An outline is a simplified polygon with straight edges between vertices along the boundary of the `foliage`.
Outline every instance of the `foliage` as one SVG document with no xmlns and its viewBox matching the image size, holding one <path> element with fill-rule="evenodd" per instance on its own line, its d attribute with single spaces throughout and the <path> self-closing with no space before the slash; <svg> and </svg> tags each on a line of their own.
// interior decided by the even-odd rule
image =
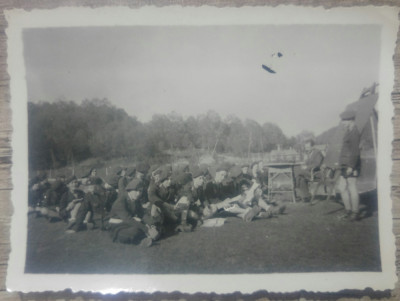
<svg viewBox="0 0 400 301">
<path fill-rule="evenodd" d="M 29 103 L 28 108 L 29 161 L 31 169 L 41 169 L 56 168 L 67 165 L 72 165 L 92 157 L 108 160 L 112 158 L 127 158 L 133 160 L 146 160 L 161 156 L 167 152 L 176 151 L 206 150 L 211 155 L 218 153 L 230 153 L 242 156 L 247 156 L 251 153 L 258 153 L 267 152 L 275 148 L 279 145 L 286 147 L 294 146 L 296 142 L 295 138 L 288 139 L 277 125 L 270 123 L 260 124 L 250 119 L 243 121 L 235 116 L 228 116 L 224 121 L 216 111 L 210 111 L 205 114 L 185 118 L 174 112 L 167 114 L 154 115 L 149 122 L 143 123 L 130 116 L 123 110 L 112 105 L 105 99 L 84 100 L 81 104 L 69 101 Z"/>
</svg>

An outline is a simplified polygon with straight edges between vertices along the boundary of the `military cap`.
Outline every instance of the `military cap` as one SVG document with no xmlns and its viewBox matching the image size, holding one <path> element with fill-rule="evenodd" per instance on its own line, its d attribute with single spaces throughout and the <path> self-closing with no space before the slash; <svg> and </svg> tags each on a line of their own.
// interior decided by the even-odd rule
<svg viewBox="0 0 400 301">
<path fill-rule="evenodd" d="M 136 168 L 134 167 L 128 167 L 126 171 L 126 175 L 130 177 L 131 177 L 135 174 L 136 170 Z"/>
<path fill-rule="evenodd" d="M 75 175 L 68 177 L 65 181 L 66 184 L 68 184 L 72 182 L 72 181 L 77 179 Z"/>
<path fill-rule="evenodd" d="M 162 173 L 163 169 L 162 168 L 158 168 L 154 170 L 151 174 L 153 176 L 160 175 Z"/>
<path fill-rule="evenodd" d="M 354 120 L 356 115 L 355 111 L 353 110 L 347 110 L 340 114 L 341 121 L 342 120 Z"/>
<path fill-rule="evenodd" d="M 160 167 L 154 172 L 154 174 L 159 176 L 159 181 L 161 182 L 168 178 L 172 175 L 172 170 L 170 165 L 164 165 Z"/>
<path fill-rule="evenodd" d="M 159 181 L 162 182 L 167 179 L 171 176 L 171 173 L 166 170 L 161 169 L 159 175 Z"/>
<path fill-rule="evenodd" d="M 236 165 L 232 167 L 229 171 L 229 176 L 233 178 L 237 178 L 238 177 L 242 174 L 242 170 L 240 166 Z"/>
<path fill-rule="evenodd" d="M 192 177 L 193 179 L 198 177 L 206 175 L 205 174 L 205 172 L 199 167 L 195 167 L 197 168 L 193 168 L 192 173 Z"/>
<path fill-rule="evenodd" d="M 185 162 L 186 163 L 181 163 L 177 165 L 177 169 L 180 171 L 184 172 L 188 172 L 189 170 L 189 164 Z"/>
<path fill-rule="evenodd" d="M 148 172 L 149 173 L 153 173 L 157 171 L 159 167 L 160 166 L 156 164 L 152 164 L 149 169 Z"/>
<path fill-rule="evenodd" d="M 84 191 L 80 189 L 75 189 L 74 192 L 77 196 L 79 198 L 83 198 L 85 195 Z"/>
<path fill-rule="evenodd" d="M 120 175 L 122 172 L 123 171 L 128 169 L 125 167 L 119 167 L 116 172 L 117 175 Z"/>
<path fill-rule="evenodd" d="M 175 183 L 182 186 L 187 184 L 188 183 L 192 180 L 192 177 L 190 173 L 185 172 L 181 171 L 176 174 L 174 178 L 174 183 Z"/>
<path fill-rule="evenodd" d="M 199 169 L 202 171 L 204 176 L 210 173 L 209 168 L 209 166 L 207 164 L 203 163 L 199 165 Z"/>
<path fill-rule="evenodd" d="M 134 179 L 127 184 L 126 189 L 127 191 L 134 190 L 138 190 L 143 188 L 143 182 L 140 180 L 136 178 Z"/>
<path fill-rule="evenodd" d="M 136 171 L 140 172 L 141 173 L 146 174 L 148 171 L 150 167 L 147 163 L 142 162 L 140 163 L 136 166 Z"/>
<path fill-rule="evenodd" d="M 111 186 L 115 188 L 119 185 L 118 184 L 119 176 L 115 174 L 115 175 L 113 174 L 111 175 L 109 175 L 104 178 L 104 181 Z"/>
<path fill-rule="evenodd" d="M 85 174 L 82 178 L 86 178 L 90 177 L 93 171 L 96 170 L 97 172 L 97 168 L 93 167 L 88 171 L 89 172 Z"/>
<path fill-rule="evenodd" d="M 230 168 L 230 164 L 228 162 L 224 162 L 222 163 L 218 166 L 216 170 L 217 172 L 222 171 L 228 171 Z"/>
</svg>

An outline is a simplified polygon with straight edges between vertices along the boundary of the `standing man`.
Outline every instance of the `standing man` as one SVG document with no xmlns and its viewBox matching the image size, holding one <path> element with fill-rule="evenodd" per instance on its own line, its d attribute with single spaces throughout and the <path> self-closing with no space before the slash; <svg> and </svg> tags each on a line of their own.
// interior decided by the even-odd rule
<svg viewBox="0 0 400 301">
<path fill-rule="evenodd" d="M 305 162 L 303 166 L 302 164 L 301 170 L 297 176 L 296 181 L 297 187 L 297 191 L 301 199 L 306 202 L 310 201 L 311 196 L 313 199 L 315 191 L 310 192 L 309 187 L 309 182 L 314 180 L 314 173 L 320 170 L 322 164 L 324 159 L 324 157 L 321 151 L 314 147 L 315 143 L 314 139 L 310 138 L 305 141 L 304 149 L 307 156 L 307 160 Z"/>
<path fill-rule="evenodd" d="M 342 127 L 344 134 L 341 147 L 339 161 L 339 166 L 341 173 L 339 178 L 338 187 L 346 212 L 341 218 L 345 220 L 355 221 L 359 219 L 359 196 L 356 184 L 360 169 L 360 150 L 359 146 L 360 140 L 360 135 L 355 123 L 355 112 L 349 110 L 344 112 L 340 115 L 341 119 L 340 127 Z"/>
</svg>

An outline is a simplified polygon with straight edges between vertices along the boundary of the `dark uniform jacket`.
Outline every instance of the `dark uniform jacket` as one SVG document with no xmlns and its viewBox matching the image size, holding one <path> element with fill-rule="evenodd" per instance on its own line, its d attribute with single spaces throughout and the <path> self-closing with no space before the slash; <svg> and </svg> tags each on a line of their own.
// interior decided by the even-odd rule
<svg viewBox="0 0 400 301">
<path fill-rule="evenodd" d="M 360 150 L 359 146 L 360 142 L 360 135 L 356 126 L 355 125 L 352 129 L 346 132 L 343 138 L 343 142 L 340 154 L 339 163 L 340 168 L 347 168 L 349 167 L 355 170 L 358 170 L 360 166 Z"/>
<path fill-rule="evenodd" d="M 322 163 L 324 158 L 320 150 L 316 149 L 312 149 L 309 154 L 309 156 L 306 162 L 306 165 L 307 167 L 310 171 L 316 169 L 320 167 Z"/>
<path fill-rule="evenodd" d="M 226 199 L 227 198 L 231 198 L 236 196 L 235 184 L 234 183 L 230 178 L 226 178 L 228 179 L 224 179 L 221 183 L 211 182 L 206 183 L 205 194 L 206 202 L 209 203 L 214 204 L 212 203 L 217 203 Z"/>
<path fill-rule="evenodd" d="M 133 217 L 137 216 L 138 217 L 142 217 L 143 214 L 142 209 L 140 205 L 140 200 L 131 201 L 131 200 L 127 192 L 125 191 L 119 195 L 117 199 L 114 203 L 112 207 L 110 215 L 114 218 L 118 218 L 124 221 L 127 221 Z"/>
<path fill-rule="evenodd" d="M 60 200 L 62 196 L 68 189 L 65 183 L 59 180 L 55 181 L 46 192 L 44 196 L 45 199 L 44 204 L 46 206 L 58 205 Z"/>
<path fill-rule="evenodd" d="M 157 185 L 153 180 L 152 180 L 149 185 L 148 189 L 147 194 L 148 199 L 151 204 L 155 204 L 157 206 L 161 206 L 164 202 L 169 203 L 174 203 L 175 198 L 175 194 L 172 187 L 168 188 L 163 188 L 165 187 Z"/>
<path fill-rule="evenodd" d="M 59 209 L 59 214 L 62 219 L 67 219 L 68 217 L 68 213 L 66 209 L 70 202 L 72 202 L 75 198 L 74 194 L 69 190 L 67 190 L 62 196 L 60 200 Z"/>
<path fill-rule="evenodd" d="M 119 193 L 123 193 L 125 190 L 128 183 L 128 179 L 124 176 L 123 176 L 118 179 L 118 191 Z"/>
</svg>

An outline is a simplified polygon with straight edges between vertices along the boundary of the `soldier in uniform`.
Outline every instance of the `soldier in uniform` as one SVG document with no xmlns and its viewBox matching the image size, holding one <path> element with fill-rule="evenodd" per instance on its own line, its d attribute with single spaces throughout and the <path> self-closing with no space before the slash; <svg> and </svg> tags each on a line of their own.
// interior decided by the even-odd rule
<svg viewBox="0 0 400 301">
<path fill-rule="evenodd" d="M 202 186 L 204 182 L 203 179 L 203 173 L 198 169 L 191 173 L 181 171 L 177 177 L 177 194 L 175 207 L 175 211 L 180 218 L 180 223 L 176 230 L 178 231 L 185 232 L 191 231 L 193 227 L 196 227 L 202 224 L 201 217 L 203 206 L 202 200 L 204 197 Z"/>
<path fill-rule="evenodd" d="M 119 194 L 117 199 L 113 205 L 110 213 L 110 217 L 113 218 L 119 219 L 125 222 L 129 220 L 134 217 L 141 217 L 143 214 L 142 208 L 140 203 L 140 199 L 142 196 L 143 186 L 143 182 L 137 179 L 134 179 L 127 184 L 126 190 Z"/>
<path fill-rule="evenodd" d="M 194 212 L 200 217 L 201 217 L 204 209 L 206 197 L 205 196 L 204 183 L 205 185 L 205 172 L 199 167 L 192 169 L 192 178 L 191 193 L 193 201 L 193 203 L 192 207 Z"/>
<path fill-rule="evenodd" d="M 82 190 L 86 193 L 76 215 L 76 220 L 69 224 L 68 227 L 67 233 L 73 233 L 85 229 L 93 229 L 95 225 L 94 224 L 94 214 L 101 214 L 101 219 L 102 227 L 103 229 L 103 224 L 104 210 L 106 202 L 107 192 L 103 185 L 103 180 L 97 176 L 97 170 L 93 168 L 90 172 L 90 176 L 82 179 L 83 183 Z"/>
<path fill-rule="evenodd" d="M 101 184 L 102 181 L 100 177 L 98 177 L 96 168 L 92 168 L 88 171 L 90 172 L 84 176 L 80 179 L 80 182 L 84 185 L 96 185 Z"/>
<path fill-rule="evenodd" d="M 120 177 L 116 174 L 111 174 L 113 175 L 106 176 L 103 180 L 104 187 L 105 189 L 105 194 L 106 194 L 105 199 L 104 210 L 109 213 L 111 209 L 113 204 L 117 198 L 118 197 L 118 193 L 117 191 L 119 183 Z"/>
<path fill-rule="evenodd" d="M 355 221 L 359 219 L 359 196 L 356 184 L 360 169 L 360 150 L 359 146 L 360 142 L 360 135 L 354 121 L 355 119 L 355 111 L 344 111 L 340 116 L 341 118 L 341 122 L 340 126 L 344 128 L 345 132 L 341 149 L 340 151 L 339 164 L 341 174 L 339 178 L 337 187 L 339 191 L 346 211 L 345 215 L 340 218 L 347 220 Z"/>
<path fill-rule="evenodd" d="M 256 182 L 252 182 L 252 184 L 244 184 L 243 192 L 239 195 L 229 201 L 229 205 L 225 205 L 223 209 L 224 211 L 229 212 L 243 219 L 244 221 L 249 222 L 256 218 L 270 218 L 278 215 L 283 213 L 286 207 L 280 204 L 270 204 L 264 199 L 264 195 L 260 184 Z"/>
<path fill-rule="evenodd" d="M 235 165 L 230 169 L 228 174 L 230 179 L 233 181 L 234 189 L 234 194 L 237 195 L 241 194 L 243 191 L 242 189 L 243 185 L 251 186 L 252 182 L 250 177 L 247 175 L 243 174 L 243 169 L 241 166 Z"/>
<path fill-rule="evenodd" d="M 264 174 L 262 169 L 260 169 L 260 166 L 262 166 L 262 161 L 256 161 L 251 164 L 251 172 L 252 180 L 260 184 L 262 188 L 263 189 L 268 183 L 266 182 Z"/>
<path fill-rule="evenodd" d="M 139 163 L 136 167 L 134 175 L 134 178 L 136 178 L 142 181 L 145 188 L 143 192 L 142 203 L 143 204 L 147 203 L 148 201 L 148 194 L 147 189 L 149 185 L 150 182 L 149 181 L 148 172 L 150 168 L 150 166 L 146 163 Z"/>
<path fill-rule="evenodd" d="M 74 190 L 80 189 L 79 188 L 79 183 L 74 175 L 66 180 L 66 184 L 68 188 L 68 189 L 62 196 L 59 203 L 59 215 L 61 219 L 65 221 L 69 218 L 71 218 L 71 212 L 73 205 L 70 204 L 73 203 L 75 199 L 83 198 L 83 196 L 81 195 L 76 195 L 80 192 Z"/>
<path fill-rule="evenodd" d="M 151 180 L 147 191 L 149 203 L 152 205 L 155 205 L 160 208 L 165 218 L 165 224 L 176 224 L 178 220 L 178 216 L 175 214 L 174 210 L 175 192 L 171 184 L 171 169 L 167 166 L 163 166 L 153 173 L 153 177 Z"/>
<path fill-rule="evenodd" d="M 118 193 L 122 193 L 124 192 L 129 180 L 130 179 L 126 176 L 127 168 L 121 168 L 117 171 L 118 181 L 118 185 L 117 190 L 118 188 Z"/>
<path fill-rule="evenodd" d="M 242 163 L 244 164 L 241 164 L 242 173 L 241 175 L 242 179 L 247 179 L 245 180 L 251 181 L 252 177 L 249 173 L 249 165 L 246 163 Z"/>
<path fill-rule="evenodd" d="M 205 190 L 205 201 L 203 213 L 203 218 L 209 218 L 213 216 L 220 210 L 224 207 L 224 201 L 228 202 L 230 198 L 235 197 L 235 187 L 234 183 L 232 179 L 228 177 L 228 171 L 230 167 L 228 164 L 220 164 L 217 168 L 215 176 L 213 181 L 207 182 Z"/>
<path fill-rule="evenodd" d="M 113 240 L 124 243 L 139 243 L 143 246 L 150 246 L 153 240 L 158 238 L 159 234 L 156 228 L 146 224 L 142 221 L 145 214 L 141 205 L 143 203 L 139 200 L 142 198 L 144 189 L 143 182 L 135 178 L 128 183 L 125 191 L 121 193 L 111 209 L 109 222 L 110 228 L 113 232 Z M 151 221 L 152 214 L 150 212 L 150 217 L 145 220 L 147 221 Z"/>
<path fill-rule="evenodd" d="M 68 191 L 67 185 L 65 183 L 65 175 L 61 175 L 56 178 L 56 181 L 51 184 L 50 188 L 46 191 L 44 195 L 43 203 L 42 205 L 46 207 L 59 205 L 60 200 L 63 194 L 67 191 Z"/>
<path fill-rule="evenodd" d="M 309 190 L 309 182 L 314 180 L 314 173 L 320 170 L 324 158 L 321 151 L 314 147 L 315 143 L 314 139 L 310 138 L 305 141 L 305 148 L 307 159 L 303 165 L 302 165 L 301 169 L 298 174 L 296 179 L 297 189 L 299 196 L 302 200 L 306 202 L 310 200 L 311 194 Z"/>
<path fill-rule="evenodd" d="M 147 163 L 139 163 L 136 167 L 135 177 L 143 181 L 146 180 L 146 176 L 148 171 L 150 167 Z"/>
<path fill-rule="evenodd" d="M 28 197 L 29 212 L 35 212 L 37 206 L 41 206 L 42 204 L 42 200 L 45 193 L 50 187 L 50 185 L 47 180 L 47 176 L 44 174 L 32 178 L 29 182 Z"/>
</svg>

